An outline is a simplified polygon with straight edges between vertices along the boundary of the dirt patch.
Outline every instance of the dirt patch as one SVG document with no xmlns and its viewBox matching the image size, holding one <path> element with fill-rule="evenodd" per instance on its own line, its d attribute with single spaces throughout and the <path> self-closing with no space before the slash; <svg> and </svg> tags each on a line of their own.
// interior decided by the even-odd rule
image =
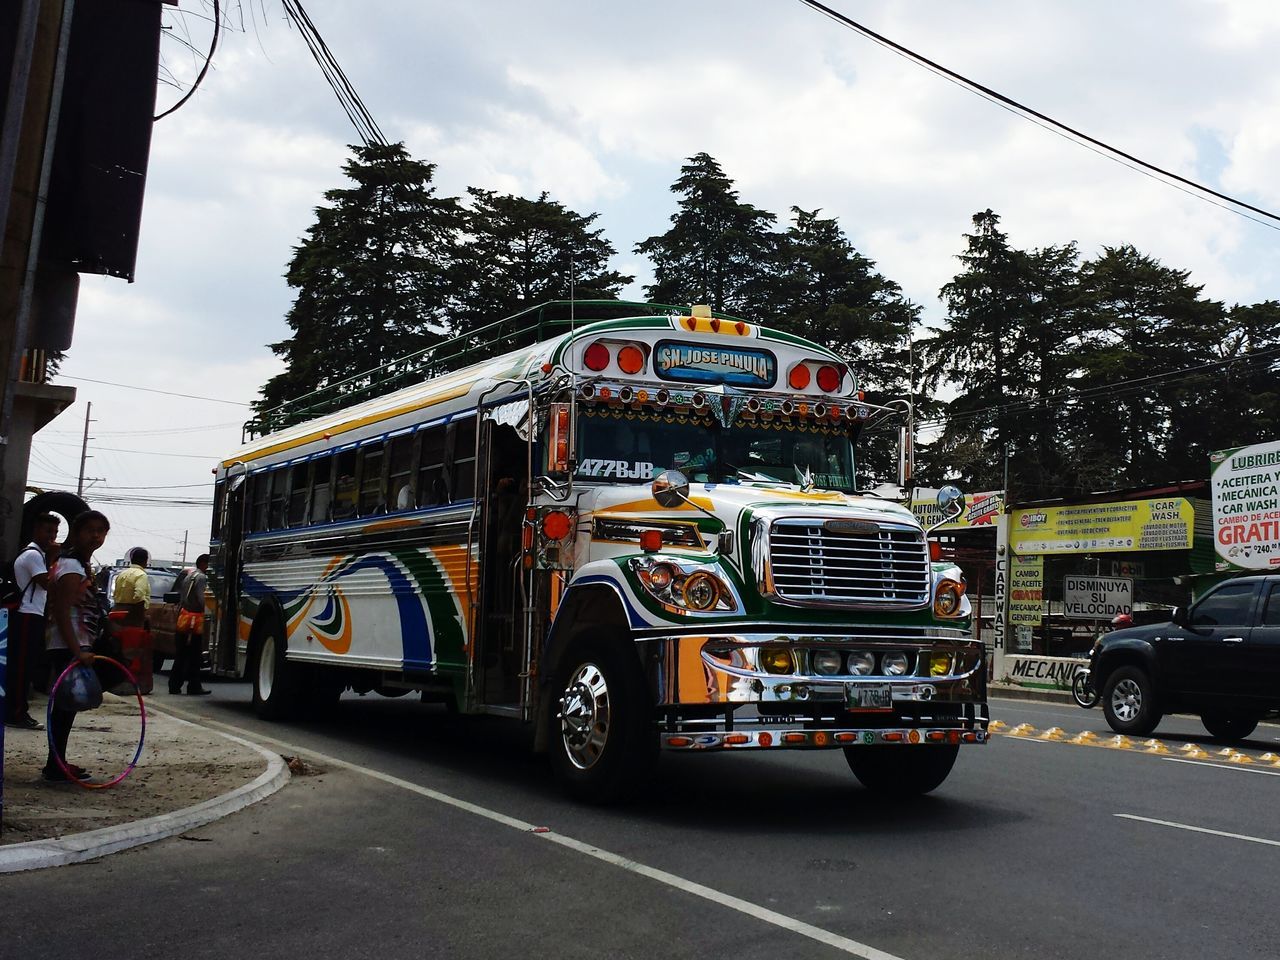
<svg viewBox="0 0 1280 960">
<path fill-rule="evenodd" d="M 259 753 L 204 729 L 150 710 L 147 715 L 145 744 L 137 767 L 120 783 L 108 789 L 84 789 L 74 784 L 45 782 L 40 775 L 47 753 L 46 732 L 5 729 L 4 822 L 0 843 L 9 844 L 62 836 L 138 820 L 180 809 L 217 797 L 253 780 L 266 769 L 266 761 Z M 78 715 L 68 748 L 69 760 L 91 771 L 96 782 L 108 781 L 127 766 L 137 746 L 140 724 L 136 700 L 107 695 L 101 708 Z M 32 713 L 44 721 L 44 701 L 32 704 Z"/>
</svg>

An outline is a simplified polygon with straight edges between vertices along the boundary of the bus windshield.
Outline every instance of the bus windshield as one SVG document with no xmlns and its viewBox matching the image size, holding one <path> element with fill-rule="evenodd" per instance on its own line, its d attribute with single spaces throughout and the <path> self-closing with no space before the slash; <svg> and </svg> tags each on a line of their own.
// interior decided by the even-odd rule
<svg viewBox="0 0 1280 960">
<path fill-rule="evenodd" d="M 687 420 L 670 415 L 641 413 L 629 410 L 585 408 L 579 416 L 577 477 L 586 480 L 646 482 L 664 469 L 677 468 L 695 482 L 749 483 L 755 482 L 803 484 L 810 476 L 815 487 L 846 492 L 855 492 L 852 446 L 849 436 L 836 425 L 827 426 L 809 421 L 798 423 L 779 419 L 765 422 L 740 421 L 726 429 L 713 419 Z"/>
</svg>

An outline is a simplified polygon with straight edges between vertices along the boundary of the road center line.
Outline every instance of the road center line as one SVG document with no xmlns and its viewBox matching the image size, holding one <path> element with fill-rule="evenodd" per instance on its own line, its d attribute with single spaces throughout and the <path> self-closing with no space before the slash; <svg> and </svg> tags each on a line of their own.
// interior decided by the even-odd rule
<svg viewBox="0 0 1280 960">
<path fill-rule="evenodd" d="M 310 757 L 329 765 L 355 772 L 569 849 L 624 870 L 720 905 L 865 960 L 902 960 L 894 955 L 668 872 L 641 863 L 554 831 L 532 832 L 541 829 L 533 824 L 389 774 L 253 731 L 166 706 L 162 711 L 199 723 L 232 731 L 239 735 Z"/>
<path fill-rule="evenodd" d="M 1280 841 L 1227 832 L 1191 825 L 1128 814 L 1118 813 L 1112 815 L 1118 818 L 1142 822 L 1222 837 L 1247 841 L 1272 846 L 1280 846 Z"/>
<path fill-rule="evenodd" d="M 1167 761 L 1209 767 L 1215 769 L 1274 776 L 1280 776 L 1280 771 L 1264 770 L 1241 765 L 1229 765 L 1224 762 L 1207 762 L 1174 757 L 1161 757 Z"/>
</svg>

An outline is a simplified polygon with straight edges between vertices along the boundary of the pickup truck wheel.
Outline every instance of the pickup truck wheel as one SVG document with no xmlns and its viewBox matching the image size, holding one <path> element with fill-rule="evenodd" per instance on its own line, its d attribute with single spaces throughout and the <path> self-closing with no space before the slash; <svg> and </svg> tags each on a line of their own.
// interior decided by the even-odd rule
<svg viewBox="0 0 1280 960">
<path fill-rule="evenodd" d="M 1201 718 L 1203 726 L 1214 739 L 1229 742 L 1236 742 L 1247 738 L 1256 728 L 1258 724 L 1258 718 L 1246 715 L 1223 713 L 1205 713 Z"/>
<path fill-rule="evenodd" d="M 261 719 L 274 721 L 288 719 L 296 713 L 301 699 L 301 687 L 298 666 L 285 660 L 285 638 L 274 616 L 262 624 L 255 646 L 257 652 L 252 661 L 253 689 L 253 707 Z"/>
<path fill-rule="evenodd" d="M 854 775 L 868 790 L 893 797 L 906 797 L 922 795 L 934 790 L 943 783 L 953 768 L 959 749 L 957 745 L 927 745 L 923 746 L 873 746 L 844 748 L 845 758 Z"/>
<path fill-rule="evenodd" d="M 650 774 L 658 758 L 658 741 L 639 663 L 628 642 L 621 643 L 587 639 L 575 641 L 563 655 L 553 677 L 548 700 L 549 752 L 554 774 L 566 792 L 578 800 L 601 804 L 628 798 Z"/>
<path fill-rule="evenodd" d="M 1144 736 L 1155 730 L 1163 715 L 1159 708 L 1151 681 L 1147 673 L 1139 667 L 1127 666 L 1116 670 L 1108 677 L 1102 698 L 1104 713 L 1109 726 L 1118 733 L 1126 735 Z"/>
</svg>

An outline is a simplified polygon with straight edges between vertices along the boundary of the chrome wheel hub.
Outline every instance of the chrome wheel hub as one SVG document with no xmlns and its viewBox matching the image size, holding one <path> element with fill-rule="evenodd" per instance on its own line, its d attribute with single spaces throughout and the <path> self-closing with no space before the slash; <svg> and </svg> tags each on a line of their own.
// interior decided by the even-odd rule
<svg viewBox="0 0 1280 960">
<path fill-rule="evenodd" d="M 586 663 L 579 666 L 571 676 L 559 701 L 559 714 L 561 739 L 566 754 L 575 767 L 584 770 L 591 768 L 599 759 L 607 743 L 611 718 L 609 691 L 603 674 L 595 664 Z"/>
<path fill-rule="evenodd" d="M 1111 701 L 1112 710 L 1116 717 L 1124 722 L 1131 722 L 1136 719 L 1142 707 L 1142 689 L 1134 679 L 1126 678 L 1117 683 L 1112 692 Z"/>
<path fill-rule="evenodd" d="M 275 657 L 275 641 L 273 636 L 268 635 L 264 640 L 260 651 L 258 665 L 258 689 L 261 699 L 265 701 L 270 699 L 274 679 Z"/>
</svg>

